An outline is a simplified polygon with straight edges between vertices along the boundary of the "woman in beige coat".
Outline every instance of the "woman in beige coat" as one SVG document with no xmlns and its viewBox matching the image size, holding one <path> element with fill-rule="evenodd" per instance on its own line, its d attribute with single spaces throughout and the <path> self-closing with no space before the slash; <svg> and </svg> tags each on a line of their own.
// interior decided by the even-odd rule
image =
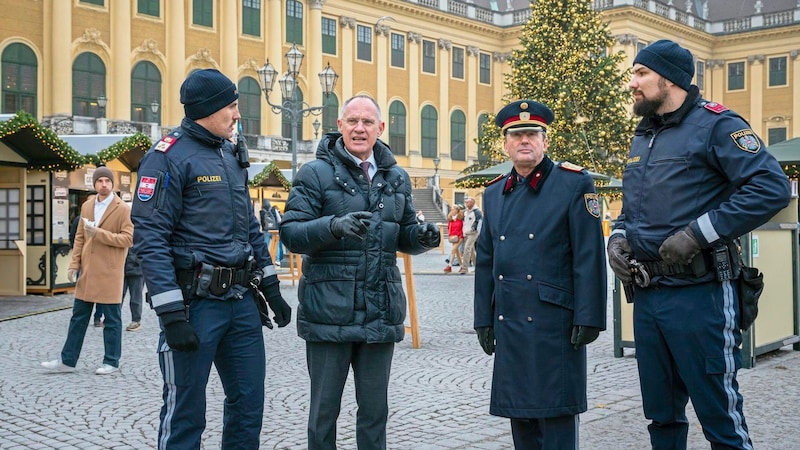
<svg viewBox="0 0 800 450">
<path fill-rule="evenodd" d="M 46 369 L 57 372 L 71 372 L 75 370 L 94 304 L 104 304 L 105 325 L 103 331 L 105 353 L 102 366 L 95 371 L 100 376 L 118 371 L 121 352 L 121 301 L 124 276 L 124 264 L 128 249 L 132 246 L 133 226 L 130 217 L 130 208 L 112 192 L 114 175 L 107 167 L 101 166 L 93 172 L 93 181 L 97 196 L 90 196 L 81 208 L 81 219 L 76 233 L 73 251 L 73 257 L 68 270 L 68 278 L 73 281 L 77 280 L 73 310 L 66 341 L 62 350 L 60 360 L 48 361 L 41 364 Z"/>
</svg>

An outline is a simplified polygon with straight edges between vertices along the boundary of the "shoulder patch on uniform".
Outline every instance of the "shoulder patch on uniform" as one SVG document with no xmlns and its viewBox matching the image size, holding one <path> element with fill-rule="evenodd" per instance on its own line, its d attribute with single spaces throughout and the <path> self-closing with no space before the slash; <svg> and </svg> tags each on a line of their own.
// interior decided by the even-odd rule
<svg viewBox="0 0 800 450">
<path fill-rule="evenodd" d="M 492 181 L 487 182 L 485 186 L 489 187 L 488 186 L 496 183 L 505 178 L 508 174 L 502 174 L 491 180 Z"/>
<path fill-rule="evenodd" d="M 723 112 L 728 110 L 729 109 L 725 106 L 719 103 L 715 102 L 707 102 L 702 106 L 706 109 L 717 114 L 721 114 Z"/>
<path fill-rule="evenodd" d="M 568 162 L 563 162 L 558 165 L 558 166 L 563 169 L 574 172 L 581 172 L 585 169 L 584 168 L 575 164 Z"/>
<path fill-rule="evenodd" d="M 599 198 L 598 194 L 594 193 L 585 193 L 584 196 L 585 205 L 587 210 L 592 216 L 596 218 L 600 218 L 600 207 Z"/>
<path fill-rule="evenodd" d="M 180 133 L 173 133 L 163 137 L 158 141 L 154 147 L 155 150 L 166 153 L 171 146 L 180 138 Z"/>
<path fill-rule="evenodd" d="M 761 149 L 761 142 L 752 129 L 743 129 L 732 133 L 731 132 L 730 136 L 734 142 L 741 150 L 756 154 Z"/>
<path fill-rule="evenodd" d="M 140 201 L 144 202 L 148 201 L 153 198 L 157 184 L 157 178 L 155 177 L 146 176 L 142 175 L 139 179 L 138 187 L 137 192 L 137 197 Z"/>
</svg>

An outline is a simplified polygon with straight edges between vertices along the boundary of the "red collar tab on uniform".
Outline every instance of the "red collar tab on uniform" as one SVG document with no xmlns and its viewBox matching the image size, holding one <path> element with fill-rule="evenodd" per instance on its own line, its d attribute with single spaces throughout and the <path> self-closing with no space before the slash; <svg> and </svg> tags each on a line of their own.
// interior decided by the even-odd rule
<svg viewBox="0 0 800 450">
<path fill-rule="evenodd" d="M 544 178 L 544 171 L 541 167 L 532 173 L 528 176 L 528 184 L 534 191 L 538 190 L 539 185 Z"/>
<path fill-rule="evenodd" d="M 509 192 L 513 191 L 514 185 L 515 185 L 514 180 L 514 179 L 516 175 L 512 172 L 511 174 L 505 175 L 506 181 L 503 191 L 503 195 L 507 194 Z"/>
<path fill-rule="evenodd" d="M 723 112 L 728 110 L 729 109 L 725 106 L 719 103 L 715 102 L 708 102 L 703 105 L 704 108 L 717 114 L 721 114 Z"/>
</svg>

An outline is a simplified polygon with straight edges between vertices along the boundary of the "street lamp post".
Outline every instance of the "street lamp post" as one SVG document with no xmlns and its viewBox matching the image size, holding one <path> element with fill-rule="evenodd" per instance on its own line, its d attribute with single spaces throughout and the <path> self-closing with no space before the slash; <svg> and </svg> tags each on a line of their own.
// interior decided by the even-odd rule
<svg viewBox="0 0 800 450">
<path fill-rule="evenodd" d="M 160 106 L 159 102 L 155 99 L 151 102 L 150 107 L 152 114 L 153 122 L 158 123 L 157 116 Z"/>
<path fill-rule="evenodd" d="M 437 157 L 433 159 L 434 169 L 434 179 L 433 184 L 434 182 L 434 187 L 438 188 L 439 184 L 438 173 L 438 168 L 440 161 L 441 160 Z"/>
<path fill-rule="evenodd" d="M 97 97 L 96 101 L 99 109 L 99 116 L 104 118 L 105 114 L 105 108 L 107 104 L 107 99 L 102 93 L 101 95 Z"/>
<path fill-rule="evenodd" d="M 293 43 L 291 49 L 285 54 L 288 70 L 278 81 L 282 96 L 282 104 L 274 104 L 270 102 L 269 98 L 278 74 L 277 70 L 267 61 L 263 67 L 257 70 L 266 101 L 274 114 L 287 114 L 291 127 L 292 179 L 296 175 L 297 167 L 297 126 L 303 118 L 312 114 L 318 116 L 325 106 L 311 106 L 305 102 L 296 99 L 294 95 L 298 83 L 297 78 L 304 55 Z M 333 92 L 338 76 L 329 64 L 318 74 L 323 93 L 326 97 Z"/>
</svg>

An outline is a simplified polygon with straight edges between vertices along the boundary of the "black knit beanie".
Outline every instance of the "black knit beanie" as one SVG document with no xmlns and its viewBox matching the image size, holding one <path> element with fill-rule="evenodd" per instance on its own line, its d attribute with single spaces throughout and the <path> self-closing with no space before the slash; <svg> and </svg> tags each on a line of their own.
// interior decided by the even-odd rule
<svg viewBox="0 0 800 450">
<path fill-rule="evenodd" d="M 216 69 L 197 70 L 188 76 L 182 85 L 180 91 L 180 100 L 184 107 L 186 117 L 193 120 L 208 117 L 238 99 L 239 94 L 235 84 L 228 78 Z"/>
<path fill-rule="evenodd" d="M 645 66 L 671 81 L 684 90 L 688 91 L 690 87 L 695 70 L 692 55 L 690 51 L 669 40 L 659 40 L 639 51 L 634 60 L 634 64 L 638 63 Z"/>
</svg>

